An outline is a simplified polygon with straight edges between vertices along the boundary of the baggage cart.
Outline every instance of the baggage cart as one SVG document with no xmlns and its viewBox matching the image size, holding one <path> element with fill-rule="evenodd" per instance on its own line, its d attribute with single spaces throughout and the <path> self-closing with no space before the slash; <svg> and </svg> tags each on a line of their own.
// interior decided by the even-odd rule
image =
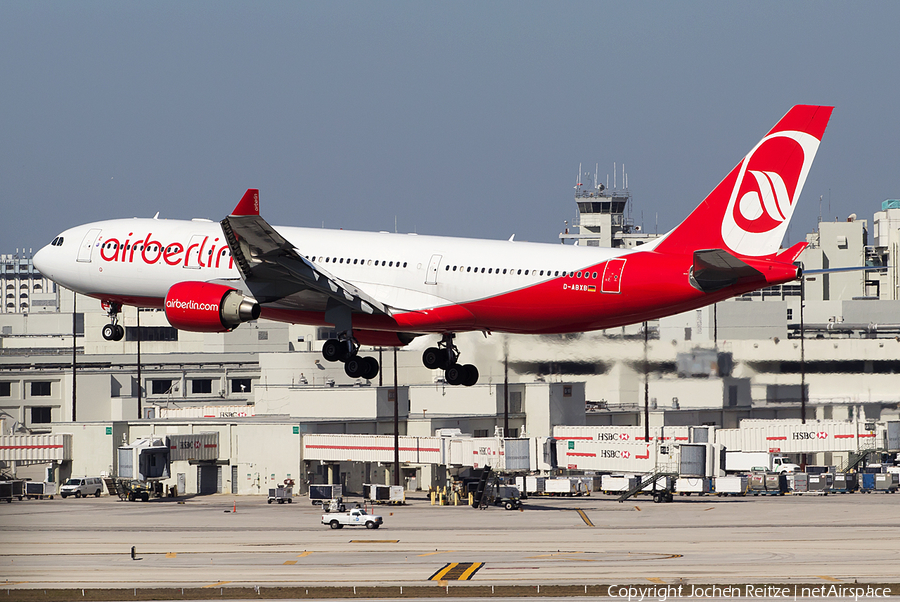
<svg viewBox="0 0 900 602">
<path fill-rule="evenodd" d="M 25 483 L 25 497 L 28 499 L 54 499 L 54 497 L 57 493 L 57 484 L 54 482 L 45 482 L 29 481 Z"/>
</svg>

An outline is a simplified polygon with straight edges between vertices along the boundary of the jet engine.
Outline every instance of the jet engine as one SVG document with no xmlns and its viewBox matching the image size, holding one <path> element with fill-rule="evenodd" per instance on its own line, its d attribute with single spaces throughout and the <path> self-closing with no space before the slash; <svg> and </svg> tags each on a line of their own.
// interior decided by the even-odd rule
<svg viewBox="0 0 900 602">
<path fill-rule="evenodd" d="M 245 296 L 235 289 L 227 286 L 210 283 L 189 281 L 175 284 L 168 291 L 165 301 L 165 311 L 168 322 L 174 327 L 180 330 L 199 332 L 229 332 L 242 323 L 259 318 L 261 310 L 259 303 L 255 300 Z"/>
</svg>

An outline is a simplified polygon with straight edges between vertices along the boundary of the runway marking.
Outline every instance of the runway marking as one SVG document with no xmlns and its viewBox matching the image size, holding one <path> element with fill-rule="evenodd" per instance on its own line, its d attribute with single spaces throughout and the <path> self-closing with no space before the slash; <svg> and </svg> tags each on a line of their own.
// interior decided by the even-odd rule
<svg viewBox="0 0 900 602">
<path fill-rule="evenodd" d="M 591 521 L 583 510 L 579 508 L 574 509 L 576 510 L 583 520 L 587 526 L 592 527 L 596 526 L 591 522 Z"/>
<path fill-rule="evenodd" d="M 436 581 L 459 580 L 459 581 L 468 580 L 485 564 L 479 562 L 477 563 L 449 563 L 432 575 L 428 580 Z"/>
<path fill-rule="evenodd" d="M 349 543 L 399 543 L 399 540 L 350 540 Z"/>
<path fill-rule="evenodd" d="M 533 559 L 550 557 L 562 555 L 569 555 L 582 554 L 585 552 L 578 551 L 574 552 L 567 552 L 563 553 L 561 552 L 544 554 L 536 556 L 526 557 L 526 559 Z"/>
<path fill-rule="evenodd" d="M 200 587 L 202 588 L 211 588 L 224 585 L 232 582 L 230 581 L 221 581 L 219 582 L 203 586 Z"/>
<path fill-rule="evenodd" d="M 419 557 L 423 557 L 447 553 L 451 553 L 456 552 L 452 550 L 448 550 L 446 551 L 438 551 L 422 554 L 416 555 Z"/>
<path fill-rule="evenodd" d="M 665 581 L 663 579 L 659 578 L 647 578 L 647 580 L 651 582 L 663 584 Z"/>
<path fill-rule="evenodd" d="M 283 563 L 285 565 L 296 565 L 298 561 L 294 560 L 288 560 Z"/>
<path fill-rule="evenodd" d="M 312 551 L 305 551 L 297 556 L 297 558 L 301 558 L 306 557 L 315 552 Z"/>
<path fill-rule="evenodd" d="M 834 582 L 841 582 L 842 580 L 828 576 L 816 576 L 819 578 L 827 581 Z"/>
<path fill-rule="evenodd" d="M 634 506 L 635 510 L 640 511 L 642 510 L 637 506 Z"/>
<path fill-rule="evenodd" d="M 173 558 L 177 557 L 177 553 L 175 552 L 169 552 L 167 553 L 166 554 L 166 558 Z"/>
</svg>

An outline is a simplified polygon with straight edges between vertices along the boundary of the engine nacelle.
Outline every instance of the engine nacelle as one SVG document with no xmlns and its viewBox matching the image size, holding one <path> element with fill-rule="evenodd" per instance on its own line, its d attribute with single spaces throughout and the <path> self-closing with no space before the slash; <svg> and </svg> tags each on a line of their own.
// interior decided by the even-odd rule
<svg viewBox="0 0 900 602">
<path fill-rule="evenodd" d="M 165 302 L 165 311 L 168 322 L 174 327 L 180 330 L 199 332 L 229 332 L 242 323 L 259 318 L 261 310 L 258 302 L 245 296 L 233 288 L 217 284 L 190 281 L 175 284 L 168 291 Z"/>
</svg>

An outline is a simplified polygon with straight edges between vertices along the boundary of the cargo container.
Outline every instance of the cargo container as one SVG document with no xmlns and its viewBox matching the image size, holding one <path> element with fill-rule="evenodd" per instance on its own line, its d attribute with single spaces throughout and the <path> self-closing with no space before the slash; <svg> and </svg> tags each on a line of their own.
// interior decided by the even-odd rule
<svg viewBox="0 0 900 602">
<path fill-rule="evenodd" d="M 894 493 L 898 487 L 898 475 L 895 473 L 882 473 L 874 475 L 875 485 L 875 491 L 889 493 Z"/>
<path fill-rule="evenodd" d="M 210 461 L 217 460 L 219 456 L 218 432 L 205 432 L 204 433 L 168 435 L 169 462 L 184 461 Z"/>
<path fill-rule="evenodd" d="M 679 477 L 675 483 L 675 490 L 677 493 L 690 495 L 692 493 L 703 495 L 711 492 L 711 479 L 704 477 L 695 478 L 693 477 Z"/>
<path fill-rule="evenodd" d="M 309 498 L 313 505 L 319 505 L 326 501 L 337 500 L 342 499 L 343 493 L 343 486 L 340 484 L 309 484 Z"/>
<path fill-rule="evenodd" d="M 37 499 L 41 500 L 45 498 L 54 499 L 58 489 L 56 482 L 26 481 L 25 484 L 25 497 L 29 499 Z"/>
<path fill-rule="evenodd" d="M 72 460 L 72 434 L 48 434 L 46 435 L 0 435 L 0 461 L 7 462 L 60 462 Z"/>
<path fill-rule="evenodd" d="M 736 475 L 734 476 L 726 476 L 716 477 L 714 481 L 715 491 L 716 495 L 745 495 L 749 486 L 749 480 L 747 475 Z"/>
<path fill-rule="evenodd" d="M 788 489 L 791 493 L 801 494 L 808 492 L 809 482 L 809 474 L 802 472 L 786 473 Z"/>
<path fill-rule="evenodd" d="M 552 478 L 546 480 L 545 485 L 545 494 L 552 496 L 566 496 L 583 495 L 579 488 L 580 481 L 566 477 Z"/>
<path fill-rule="evenodd" d="M 25 494 L 24 480 L 0 480 L 0 501 L 5 501 L 9 503 L 15 498 L 22 500 Z"/>
<path fill-rule="evenodd" d="M 640 477 L 635 475 L 603 475 L 601 483 L 601 491 L 608 494 L 620 494 L 628 491 L 637 486 L 640 482 Z"/>
<path fill-rule="evenodd" d="M 834 475 L 829 473 L 822 473 L 820 474 L 810 474 L 808 478 L 808 491 L 811 493 L 821 493 L 825 494 L 830 491 L 834 482 Z"/>
<path fill-rule="evenodd" d="M 403 486 L 382 485 L 374 484 L 363 484 L 363 497 L 369 502 L 377 504 L 405 504 L 405 492 Z"/>
<path fill-rule="evenodd" d="M 515 483 L 520 492 L 520 495 L 524 498 L 531 495 L 543 495 L 545 492 L 547 477 L 537 476 L 519 476 L 515 478 Z"/>
<path fill-rule="evenodd" d="M 831 490 L 836 493 L 852 493 L 858 490 L 858 475 L 854 473 L 838 473 L 834 475 L 833 484 Z"/>
<path fill-rule="evenodd" d="M 861 473 L 859 476 L 860 486 L 860 490 L 864 493 L 872 493 L 875 489 L 875 473 Z"/>
</svg>

